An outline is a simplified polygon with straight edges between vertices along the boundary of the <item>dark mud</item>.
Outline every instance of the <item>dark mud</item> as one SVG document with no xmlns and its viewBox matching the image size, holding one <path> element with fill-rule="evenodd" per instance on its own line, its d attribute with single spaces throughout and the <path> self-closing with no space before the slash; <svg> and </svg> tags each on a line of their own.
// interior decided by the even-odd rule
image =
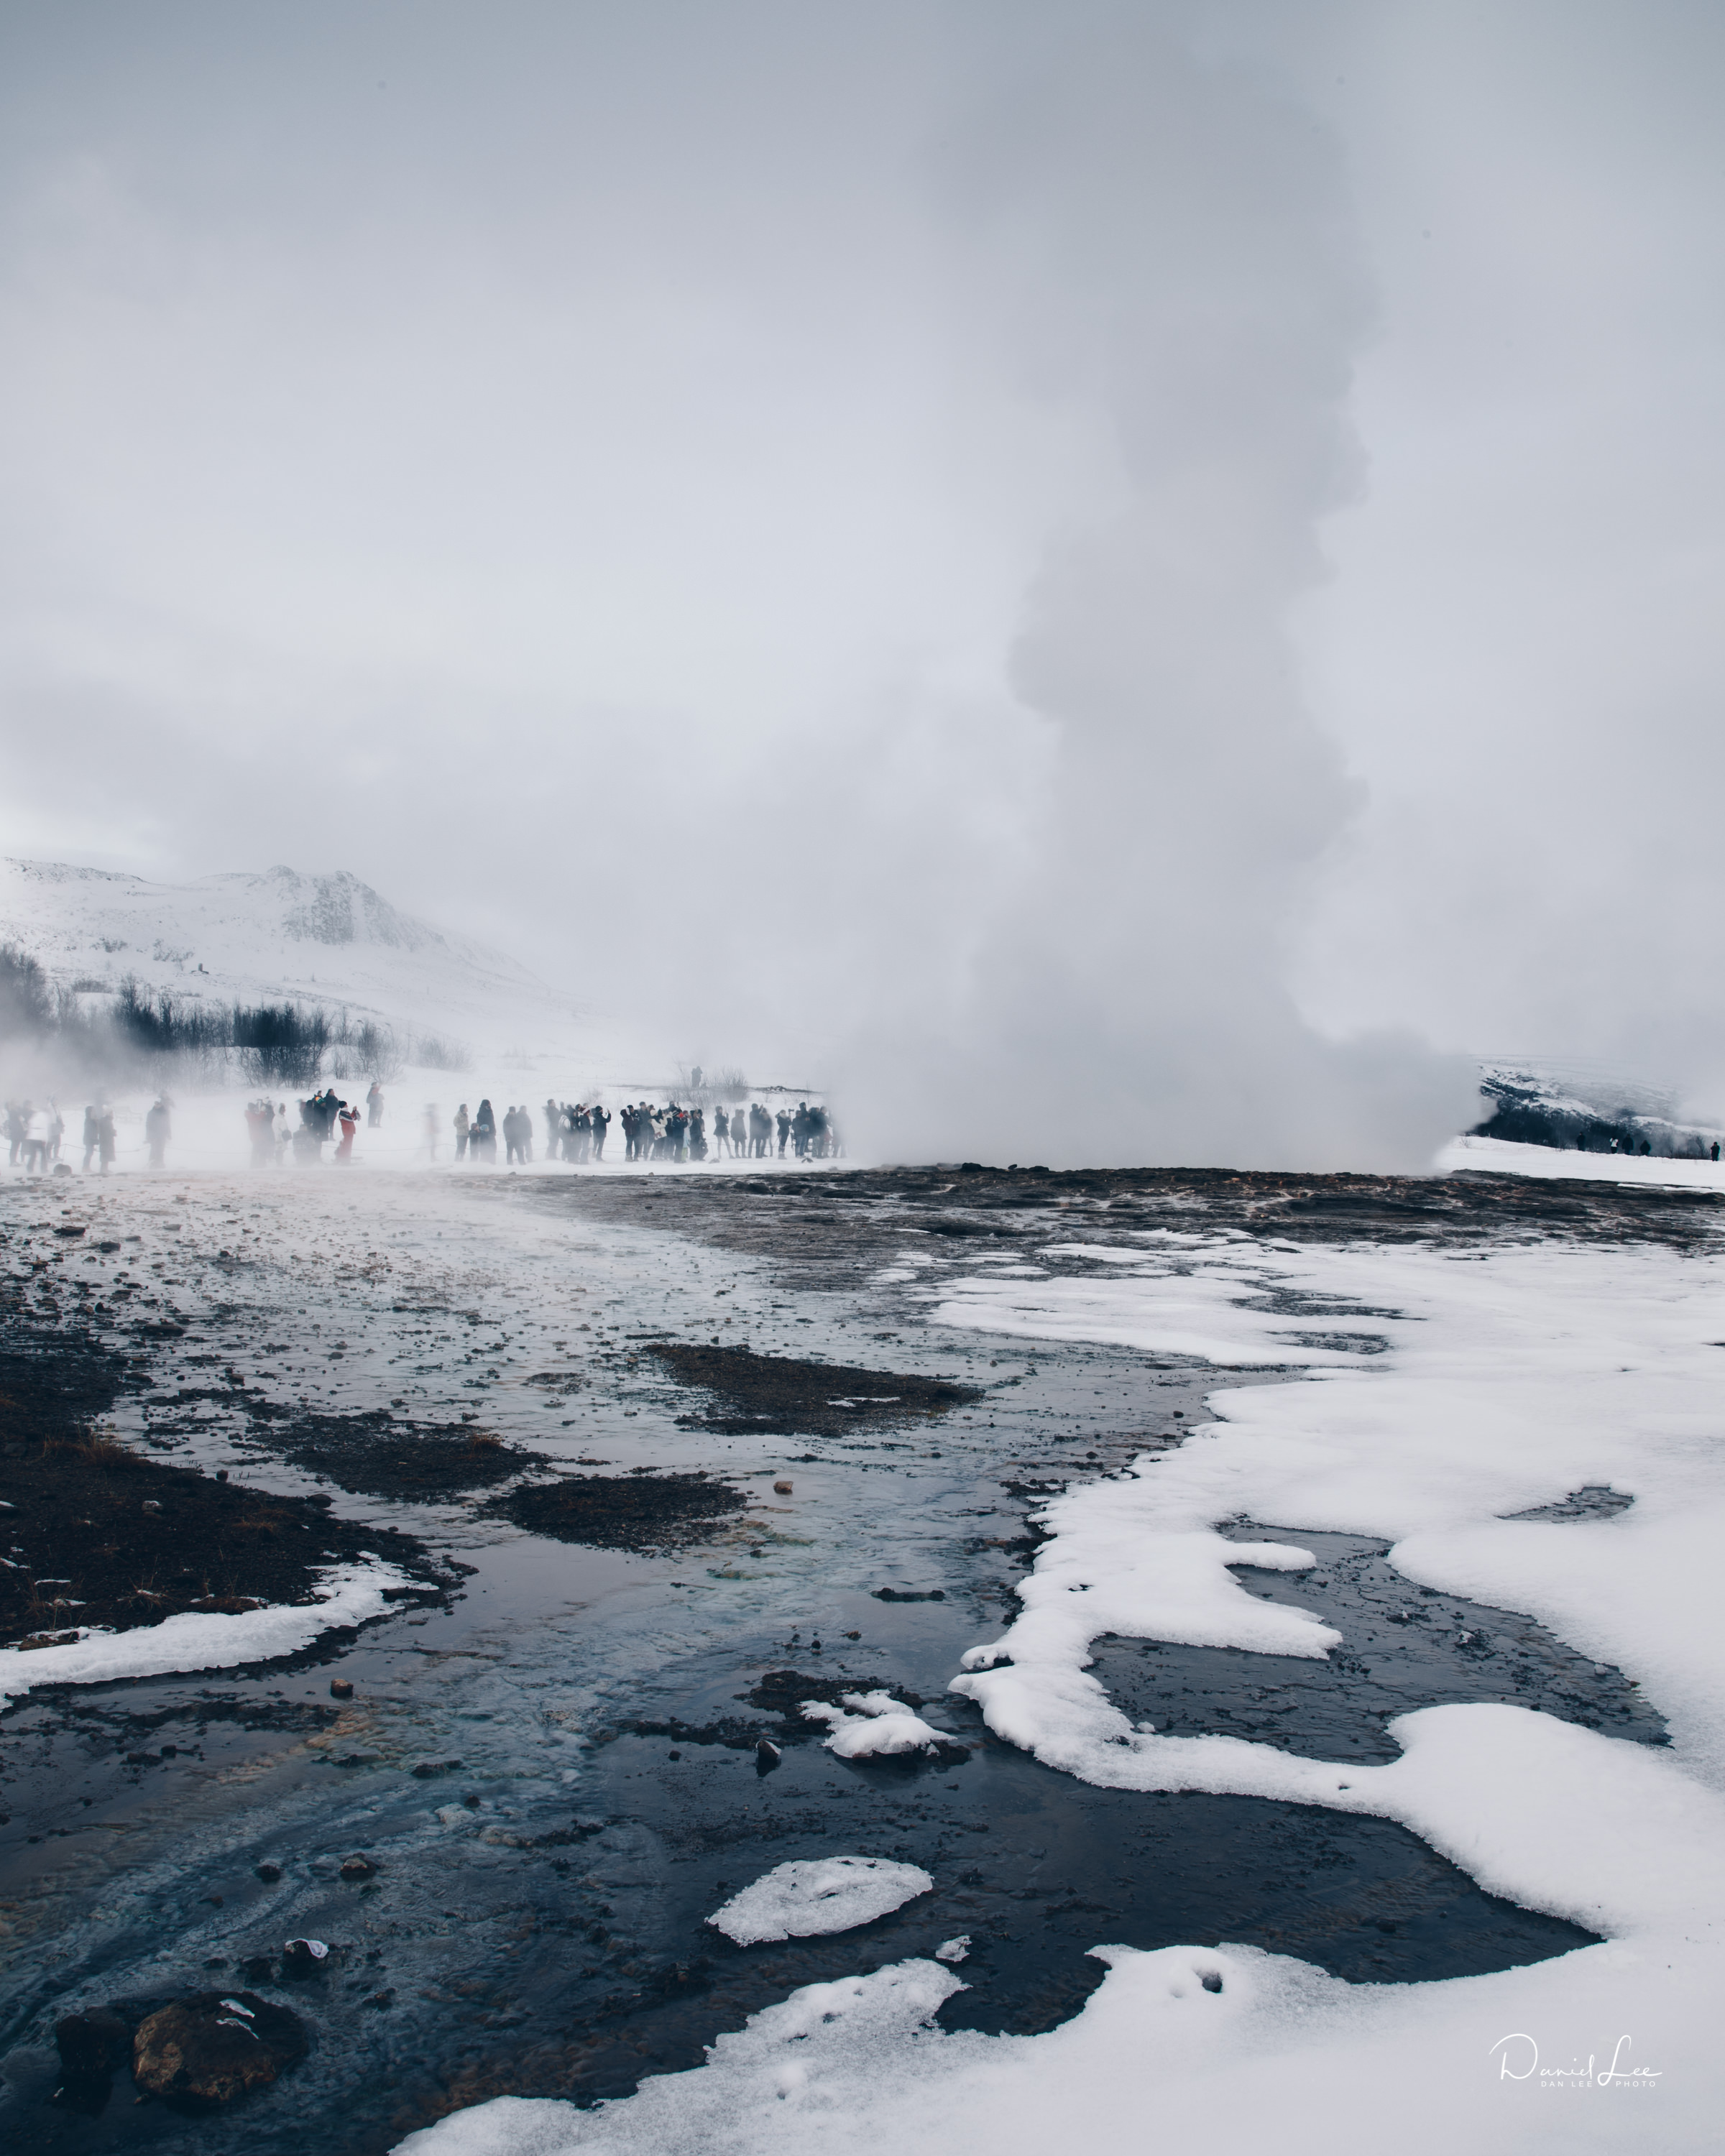
<svg viewBox="0 0 1725 2156">
<path fill-rule="evenodd" d="M 1486 1702 L 1530 1707 L 1605 1733 L 1657 1746 L 1668 1742 L 1664 1721 L 1623 1672 L 1578 1654 L 1532 1619 L 1414 1585 L 1387 1563 L 1387 1543 L 1358 1537 L 1241 1523 L 1224 1531 L 1240 1540 L 1276 1540 L 1311 1551 L 1319 1560 L 1314 1571 L 1293 1574 L 1241 1565 L 1240 1583 L 1261 1598 L 1311 1610 L 1343 1634 L 1343 1642 L 1322 1660 L 1111 1638 L 1094 1641 L 1092 1671 L 1124 1713 L 1166 1735 L 1229 1734 L 1321 1760 L 1386 1762 L 1400 1756 L 1387 1726 L 1396 1716 L 1430 1705 Z"/>
<path fill-rule="evenodd" d="M 46 1645 L 81 1626 L 126 1630 L 187 1611 L 236 1613 L 264 1604 L 314 1601 L 318 1571 L 368 1552 L 395 1563 L 434 1594 L 449 1583 L 421 1542 L 407 1533 L 337 1518 L 326 1500 L 280 1496 L 151 1459 L 102 1434 L 95 1424 L 136 1377 L 128 1363 L 78 1328 L 37 1326 L 11 1312 L 0 1353 L 0 1495 L 3 1495 L 6 1560 L 0 1567 L 0 1645 Z"/>
<path fill-rule="evenodd" d="M 385 1409 L 347 1414 L 302 1414 L 289 1420 L 266 1441 L 295 1466 L 352 1493 L 417 1502 L 444 1501 L 475 1490 L 492 1487 L 527 1470 L 549 1466 L 547 1455 L 506 1443 L 494 1434 L 465 1424 L 408 1423 Z"/>
<path fill-rule="evenodd" d="M 485 1510 L 539 1535 L 590 1547 L 642 1552 L 674 1551 L 699 1539 L 748 1504 L 747 1493 L 701 1474 L 642 1474 L 624 1476 L 583 1476 L 518 1487 L 492 1501 Z"/>
<path fill-rule="evenodd" d="M 973 1404 L 986 1396 L 978 1389 L 952 1381 L 862 1368 L 754 1353 L 750 1350 L 654 1342 L 649 1349 L 683 1384 L 709 1392 L 719 1404 L 718 1411 L 679 1418 L 680 1426 L 728 1433 L 842 1437 L 870 1427 L 894 1427 Z"/>
</svg>

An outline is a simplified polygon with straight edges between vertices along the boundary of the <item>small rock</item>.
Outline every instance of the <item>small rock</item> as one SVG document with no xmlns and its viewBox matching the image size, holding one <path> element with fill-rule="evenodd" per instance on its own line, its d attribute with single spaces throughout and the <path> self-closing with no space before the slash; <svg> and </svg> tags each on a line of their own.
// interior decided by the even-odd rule
<svg viewBox="0 0 1725 2156">
<path fill-rule="evenodd" d="M 427 1761 L 418 1763 L 410 1770 L 413 1778 L 424 1780 L 438 1777 L 459 1768 L 462 1763 L 459 1758 L 441 1761 Z"/>
<path fill-rule="evenodd" d="M 140 2025 L 132 2045 L 134 2076 L 142 2092 L 200 2108 L 217 2108 L 275 2080 L 281 2071 L 304 2056 L 308 2047 L 305 2028 L 297 2015 L 248 1991 L 234 1994 L 211 1992 L 193 1995 L 151 2014 Z"/>
<path fill-rule="evenodd" d="M 282 1868 L 278 1865 L 264 1861 L 254 1867 L 255 1876 L 266 1884 L 272 1884 L 280 1881 L 282 1876 Z"/>
<path fill-rule="evenodd" d="M 1203 1975 L 1201 1980 L 1202 1987 L 1208 1992 L 1219 1994 L 1224 1989 L 1222 1975 L 1219 1973 L 1213 1971 Z"/>
<path fill-rule="evenodd" d="M 275 1975 L 275 1964 L 269 1956 L 251 1956 L 240 1963 L 240 1973 L 247 1984 L 256 1984 L 272 1981 Z"/>
<path fill-rule="evenodd" d="M 340 1700 L 352 1699 L 355 1691 L 352 1681 L 339 1677 L 331 1680 L 329 1689 L 331 1697 Z"/>
<path fill-rule="evenodd" d="M 854 1641 L 860 1640 L 861 1635 L 860 1630 L 851 1630 L 845 1633 L 846 1639 Z"/>
<path fill-rule="evenodd" d="M 282 1962 L 282 1974 L 285 1980 L 303 1980 L 325 1974 L 330 1949 L 325 1942 L 307 1938 L 293 1938 L 285 1942 Z"/>
<path fill-rule="evenodd" d="M 772 1771 L 780 1765 L 782 1758 L 781 1749 L 765 1738 L 757 1740 L 756 1750 L 757 1771 L 760 1775 Z"/>
<path fill-rule="evenodd" d="M 793 1494 L 793 1486 L 790 1480 L 778 1480 L 774 1482 L 773 1488 L 776 1494 L 789 1496 Z"/>
<path fill-rule="evenodd" d="M 361 1880 L 372 1877 L 377 1867 L 362 1854 L 355 1854 L 343 1861 L 340 1868 L 340 1876 L 345 1880 Z"/>
<path fill-rule="evenodd" d="M 56 2023 L 55 2035 L 64 2078 L 68 2084 L 85 2085 L 105 2081 L 110 2073 L 127 2062 L 131 2051 L 131 2032 L 126 2024 L 110 2010 L 101 2008 L 64 2016 Z"/>
</svg>

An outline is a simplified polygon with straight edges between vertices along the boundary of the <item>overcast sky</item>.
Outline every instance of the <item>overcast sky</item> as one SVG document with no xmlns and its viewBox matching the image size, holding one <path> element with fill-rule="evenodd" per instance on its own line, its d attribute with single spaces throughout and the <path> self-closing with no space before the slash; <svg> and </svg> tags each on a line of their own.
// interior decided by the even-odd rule
<svg viewBox="0 0 1725 2156">
<path fill-rule="evenodd" d="M 405 907 L 495 942 L 588 997 L 681 1030 L 711 1060 L 819 1052 L 872 1091 L 1077 1099 L 1121 1157 L 1222 1157 L 1245 1127 L 1266 1158 L 1392 1159 L 1454 1118 L 1460 1052 L 1602 1059 L 1725 1107 L 1720 952 L 1725 323 L 1725 13 L 1704 4 L 778 6 L 67 4 L 0 6 L 0 686 L 7 735 L 3 849 L 175 878 L 239 867 L 351 868 Z M 943 1147 L 945 1127 L 901 1116 L 893 1139 Z"/>
</svg>

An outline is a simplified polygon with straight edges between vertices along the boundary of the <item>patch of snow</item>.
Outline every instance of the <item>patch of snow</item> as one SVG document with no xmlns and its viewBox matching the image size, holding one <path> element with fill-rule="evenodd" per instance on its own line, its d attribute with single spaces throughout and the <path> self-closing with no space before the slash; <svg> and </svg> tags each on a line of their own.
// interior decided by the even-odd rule
<svg viewBox="0 0 1725 2156">
<path fill-rule="evenodd" d="M 1282 1284 L 1275 1258 L 1253 1245 L 1244 1250 L 1234 1238 L 1196 1239 L 1149 1233 L 1134 1250 L 1081 1245 L 1050 1245 L 1050 1254 L 1109 1267 L 1102 1276 L 1067 1274 L 1032 1281 L 991 1270 L 987 1275 L 949 1277 L 926 1291 L 937 1323 L 1033 1338 L 1093 1341 L 1201 1359 L 1223 1368 L 1344 1368 L 1358 1359 L 1347 1346 L 1312 1344 L 1310 1335 L 1319 1330 L 1329 1344 L 1355 1332 L 1375 1340 L 1384 1329 L 1377 1319 L 1327 1314 L 1321 1321 L 1246 1306 L 1245 1296 L 1260 1296 Z"/>
<path fill-rule="evenodd" d="M 300 1652 L 327 1630 L 362 1625 L 391 1609 L 383 1590 L 410 1585 L 406 1575 L 388 1563 L 373 1562 L 329 1568 L 316 1574 L 320 1599 L 309 1604 L 269 1605 L 239 1614 L 183 1612 L 151 1625 L 120 1632 L 94 1629 L 84 1631 L 75 1642 L 32 1650 L 0 1649 L 0 1702 L 18 1698 L 39 1686 L 99 1683 L 121 1679 L 229 1668 Z"/>
<path fill-rule="evenodd" d="M 807 1986 L 750 2019 L 742 2030 L 721 2034 L 710 2049 L 707 2066 L 689 2073 L 650 2077 L 634 2098 L 585 2112 L 560 2101 L 504 2098 L 451 2116 L 404 2139 L 397 2156 L 557 2156 L 568 2148 L 639 2152 L 639 2156 L 686 2156 L 711 2150 L 811 2148 L 855 2141 L 887 2090 L 922 2081 L 916 2069 L 928 2020 L 947 1998 L 967 1987 L 947 1969 L 920 1958 L 891 1965 L 870 1974 Z M 983 2143 L 962 2140 L 948 2147 L 980 2147 Z"/>
<path fill-rule="evenodd" d="M 971 1934 L 961 1934 L 942 1943 L 934 1949 L 934 1959 L 949 1964 L 957 1964 L 968 1958 L 972 1943 Z"/>
<path fill-rule="evenodd" d="M 823 1743 L 839 1757 L 848 1759 L 870 1756 L 891 1756 L 936 1748 L 946 1739 L 941 1732 L 885 1691 L 842 1695 L 842 1707 L 814 1701 L 801 1702 L 801 1712 L 806 1718 L 828 1722 L 832 1732 Z"/>
<path fill-rule="evenodd" d="M 919 1867 L 876 1858 L 849 1856 L 782 1863 L 733 1897 L 706 1921 L 741 1945 L 838 1933 L 868 1923 L 933 1888 L 933 1878 Z"/>
</svg>

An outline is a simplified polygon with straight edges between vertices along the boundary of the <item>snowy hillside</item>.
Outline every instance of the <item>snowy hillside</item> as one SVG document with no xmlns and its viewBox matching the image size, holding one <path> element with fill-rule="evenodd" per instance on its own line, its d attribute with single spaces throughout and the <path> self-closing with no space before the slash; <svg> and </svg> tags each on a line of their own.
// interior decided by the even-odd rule
<svg viewBox="0 0 1725 2156">
<path fill-rule="evenodd" d="M 1481 1065 L 1481 1095 L 1491 1112 L 1473 1134 L 1516 1144 L 1609 1150 L 1615 1142 L 1625 1152 L 1639 1152 L 1644 1142 L 1653 1156 L 1699 1158 L 1720 1132 L 1714 1126 L 1681 1117 L 1676 1094 L 1606 1066 L 1494 1059 Z"/>
<path fill-rule="evenodd" d="M 402 912 L 351 873 L 307 875 L 281 865 L 264 873 L 223 873 L 179 886 L 68 865 L 7 860 L 0 868 L 0 940 L 16 943 L 40 962 L 57 988 L 110 992 L 129 976 L 152 989 L 220 1003 L 292 1000 L 346 1009 L 357 1021 L 377 1020 L 415 1042 L 431 1037 L 457 1043 L 478 1057 L 515 1054 L 611 1063 L 621 1050 L 614 1034 L 505 954 L 446 935 Z"/>
</svg>

